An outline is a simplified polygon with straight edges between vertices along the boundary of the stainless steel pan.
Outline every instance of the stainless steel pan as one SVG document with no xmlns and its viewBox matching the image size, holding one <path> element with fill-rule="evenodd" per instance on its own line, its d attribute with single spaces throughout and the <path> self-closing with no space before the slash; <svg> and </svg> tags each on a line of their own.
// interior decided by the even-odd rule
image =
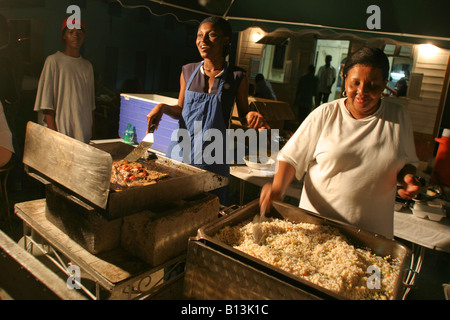
<svg viewBox="0 0 450 320">
<path fill-rule="evenodd" d="M 251 220 L 255 215 L 259 215 L 259 200 L 256 200 L 237 210 L 232 214 L 205 226 L 199 229 L 196 237 L 189 240 L 199 242 L 204 246 L 219 252 L 226 259 L 234 259 L 240 262 L 244 266 L 249 266 L 263 272 L 269 277 L 282 278 L 287 284 L 296 286 L 298 288 L 309 288 L 309 292 L 315 292 L 314 296 L 318 296 L 322 298 L 339 299 L 345 299 L 345 297 L 339 295 L 294 275 L 262 261 L 254 257 L 235 249 L 230 246 L 215 239 L 214 236 L 219 230 L 226 226 L 232 226 L 244 221 Z M 274 202 L 269 213 L 266 213 L 267 217 L 276 217 L 285 219 L 295 222 L 300 222 L 316 224 L 325 224 L 336 228 L 342 233 L 347 236 L 353 245 L 360 247 L 372 249 L 377 255 L 384 256 L 388 255 L 399 260 L 401 265 L 400 269 L 400 274 L 396 280 L 395 289 L 393 296 L 394 299 L 401 299 L 406 286 L 403 281 L 411 253 L 410 249 L 398 242 L 360 229 L 340 222 L 331 220 L 303 210 L 297 207 L 281 202 Z M 240 299 L 236 296 L 229 299 Z M 202 258 L 209 260 L 207 255 Z M 261 293 L 262 299 L 265 293 Z M 222 261 L 219 265 L 223 265 Z"/>
</svg>

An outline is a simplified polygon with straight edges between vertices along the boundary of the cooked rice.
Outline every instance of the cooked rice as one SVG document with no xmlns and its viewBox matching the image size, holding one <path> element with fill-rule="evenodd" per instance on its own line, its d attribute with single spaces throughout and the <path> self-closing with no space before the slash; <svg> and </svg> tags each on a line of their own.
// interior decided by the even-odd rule
<svg viewBox="0 0 450 320">
<path fill-rule="evenodd" d="M 215 235 L 216 239 L 246 253 L 322 287 L 331 290 L 348 299 L 392 299 L 395 281 L 399 273 L 399 262 L 389 257 L 380 257 L 367 250 L 355 247 L 336 229 L 329 226 L 304 223 L 292 223 L 286 220 L 269 218 L 260 224 L 261 231 L 263 238 L 260 244 L 255 243 L 253 236 L 253 222 L 245 222 L 235 226 L 226 226 Z M 375 265 L 379 267 L 381 274 L 381 289 L 369 289 L 367 282 L 371 274 L 366 273 L 370 265 Z"/>
</svg>

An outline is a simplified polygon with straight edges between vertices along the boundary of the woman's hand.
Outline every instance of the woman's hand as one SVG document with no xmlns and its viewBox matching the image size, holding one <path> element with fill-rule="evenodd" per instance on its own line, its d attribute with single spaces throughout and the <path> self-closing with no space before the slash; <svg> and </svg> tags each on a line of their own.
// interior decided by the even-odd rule
<svg viewBox="0 0 450 320">
<path fill-rule="evenodd" d="M 155 129 L 157 129 L 160 121 L 162 117 L 163 113 L 163 109 L 164 105 L 162 104 L 157 104 L 147 115 L 147 134 L 149 131 L 149 129 L 152 123 L 153 124 L 155 125 Z"/>
<path fill-rule="evenodd" d="M 402 184 L 403 188 L 396 191 L 401 198 L 405 199 L 410 200 L 416 197 L 420 190 L 421 184 L 420 182 L 414 174 L 406 174 L 403 179 Z"/>
<path fill-rule="evenodd" d="M 269 212 L 269 210 L 273 201 L 279 201 L 283 198 L 283 194 L 273 189 L 273 187 L 272 183 L 266 183 L 262 188 L 259 201 L 261 212 L 264 211 L 264 213 Z"/>
<path fill-rule="evenodd" d="M 268 183 L 264 185 L 261 191 L 260 198 L 259 202 L 261 211 L 268 212 L 270 208 L 273 201 L 278 201 L 282 200 L 286 191 L 288 187 L 292 181 L 295 175 L 295 168 L 287 162 L 282 161 L 278 161 L 275 175 L 272 183 Z"/>
<path fill-rule="evenodd" d="M 247 123 L 251 128 L 258 129 L 270 129 L 270 127 L 266 122 L 263 116 L 258 112 L 254 111 L 251 111 L 247 113 L 246 118 Z"/>
</svg>

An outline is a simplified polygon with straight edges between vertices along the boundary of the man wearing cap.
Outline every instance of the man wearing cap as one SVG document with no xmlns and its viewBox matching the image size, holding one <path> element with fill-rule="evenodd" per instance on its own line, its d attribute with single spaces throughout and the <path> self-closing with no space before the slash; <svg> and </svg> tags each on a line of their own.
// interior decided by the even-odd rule
<svg viewBox="0 0 450 320">
<path fill-rule="evenodd" d="M 47 57 L 39 81 L 34 110 L 38 112 L 38 122 L 52 129 L 88 144 L 92 137 L 93 119 L 93 111 L 95 107 L 95 95 L 94 74 L 92 64 L 80 55 L 80 50 L 84 42 L 86 29 L 82 21 L 68 21 L 64 19 L 61 37 L 65 48 Z"/>
</svg>

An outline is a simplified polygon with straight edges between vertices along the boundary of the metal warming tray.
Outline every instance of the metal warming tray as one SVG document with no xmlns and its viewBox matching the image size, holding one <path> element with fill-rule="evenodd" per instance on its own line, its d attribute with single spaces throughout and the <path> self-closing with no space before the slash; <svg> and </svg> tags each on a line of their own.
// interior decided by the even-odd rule
<svg viewBox="0 0 450 320">
<path fill-rule="evenodd" d="M 152 160 L 155 165 L 170 171 L 170 177 L 153 184 L 145 186 L 128 188 L 111 185 L 110 181 L 112 164 L 113 160 L 121 159 L 132 150 L 133 146 L 128 145 L 120 141 L 93 145 L 89 145 L 32 122 L 28 122 L 26 132 L 23 162 L 28 168 L 29 174 L 43 182 L 57 185 L 76 198 L 98 210 L 102 215 L 109 219 L 113 219 L 126 216 L 150 208 L 157 208 L 178 200 L 184 199 L 228 185 L 228 179 L 220 175 L 185 164 L 163 156 L 152 154 Z"/>
<path fill-rule="evenodd" d="M 225 226 L 232 226 L 251 219 L 260 212 L 258 199 L 239 209 L 230 215 L 206 225 L 198 230 L 197 237 L 191 238 L 187 258 L 184 295 L 188 298 L 197 299 L 347 299 L 327 289 L 321 287 L 236 249 L 213 238 L 216 233 Z M 352 244 L 358 247 L 370 248 L 378 255 L 385 256 L 389 255 L 400 262 L 400 272 L 394 287 L 393 299 L 401 299 L 406 286 L 403 281 L 407 270 L 406 265 L 409 261 L 411 253 L 409 248 L 398 242 L 375 234 L 364 231 L 350 225 L 331 220 L 303 210 L 297 207 L 281 202 L 274 202 L 267 216 L 286 219 L 292 222 L 300 222 L 316 224 L 325 224 L 336 228 L 349 239 Z M 216 289 L 220 286 L 220 290 Z"/>
</svg>

